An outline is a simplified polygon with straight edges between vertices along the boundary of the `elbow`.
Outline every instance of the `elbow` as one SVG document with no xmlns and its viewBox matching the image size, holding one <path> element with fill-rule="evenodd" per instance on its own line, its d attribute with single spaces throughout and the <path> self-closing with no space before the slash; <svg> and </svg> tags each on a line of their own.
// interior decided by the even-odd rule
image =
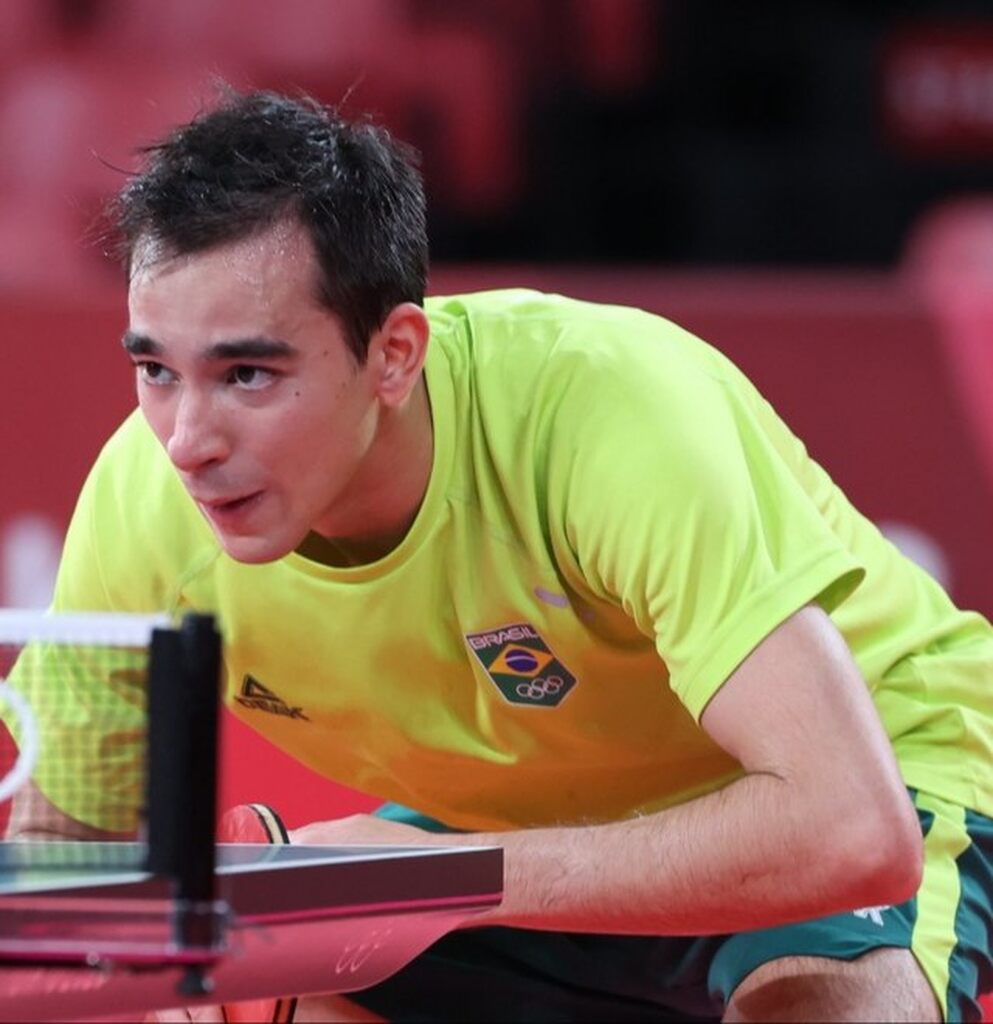
<svg viewBox="0 0 993 1024">
<path fill-rule="evenodd" d="M 872 896 L 875 904 L 897 905 L 914 897 L 921 884 L 923 872 L 923 837 L 918 827 L 915 834 L 896 839 L 888 836 L 888 842 L 879 846 L 874 857 L 870 858 L 862 877 L 862 887 L 864 892 Z M 859 906 L 867 905 L 860 898 Z"/>
<path fill-rule="evenodd" d="M 868 906 L 896 905 L 912 898 L 920 887 L 924 864 L 922 832 L 915 812 L 905 796 L 881 813 L 863 816 L 848 829 L 839 830 L 838 836 L 842 849 L 835 852 L 834 861 L 838 897 L 846 903 L 844 909 L 856 909 Z"/>
</svg>

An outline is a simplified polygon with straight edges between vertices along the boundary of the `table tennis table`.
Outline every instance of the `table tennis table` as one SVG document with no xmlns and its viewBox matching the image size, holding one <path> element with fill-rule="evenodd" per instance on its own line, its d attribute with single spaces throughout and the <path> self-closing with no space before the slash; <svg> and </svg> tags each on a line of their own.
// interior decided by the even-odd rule
<svg viewBox="0 0 993 1024">
<path fill-rule="evenodd" d="M 42 1020 L 137 1017 L 152 1009 L 361 989 L 389 976 L 449 931 L 501 899 L 502 850 L 482 847 L 293 846 L 217 845 L 215 876 L 217 897 L 228 910 L 223 944 L 216 948 L 195 950 L 173 943 L 174 903 L 167 881 L 142 869 L 146 849 L 139 843 L 7 842 L 0 843 L 0 1020 Z M 187 972 L 202 971 L 208 992 L 190 995 Z"/>
</svg>

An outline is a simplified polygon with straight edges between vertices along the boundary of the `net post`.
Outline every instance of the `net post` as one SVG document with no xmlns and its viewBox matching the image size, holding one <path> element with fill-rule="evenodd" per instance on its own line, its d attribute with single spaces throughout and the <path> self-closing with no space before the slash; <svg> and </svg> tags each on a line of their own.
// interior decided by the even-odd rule
<svg viewBox="0 0 993 1024">
<path fill-rule="evenodd" d="M 172 881 L 174 905 L 174 939 L 180 947 L 220 949 L 228 910 L 215 894 L 215 836 L 221 643 L 212 615 L 188 614 L 179 629 L 155 629 L 150 646 L 146 794 L 147 869 Z M 189 977 L 186 982 L 191 990 L 203 990 L 204 977 Z"/>
</svg>

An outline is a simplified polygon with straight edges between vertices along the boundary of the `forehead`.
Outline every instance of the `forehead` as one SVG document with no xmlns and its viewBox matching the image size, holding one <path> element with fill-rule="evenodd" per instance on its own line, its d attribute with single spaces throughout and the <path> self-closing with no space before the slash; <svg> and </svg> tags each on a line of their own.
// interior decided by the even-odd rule
<svg viewBox="0 0 993 1024">
<path fill-rule="evenodd" d="M 296 223 L 282 222 L 262 232 L 205 251 L 177 257 L 162 256 L 151 241 L 136 246 L 129 289 L 129 308 L 132 328 L 150 328 L 160 323 L 199 323 L 204 326 L 225 321 L 258 326 L 260 320 L 269 323 L 316 308 L 316 259 L 307 232 Z"/>
</svg>

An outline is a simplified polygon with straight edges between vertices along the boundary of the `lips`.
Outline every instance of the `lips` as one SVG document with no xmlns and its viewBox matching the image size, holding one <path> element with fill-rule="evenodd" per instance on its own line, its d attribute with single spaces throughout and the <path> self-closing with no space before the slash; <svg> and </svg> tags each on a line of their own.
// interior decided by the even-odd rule
<svg viewBox="0 0 993 1024">
<path fill-rule="evenodd" d="M 228 532 L 240 533 L 250 529 L 252 516 L 264 495 L 264 491 L 256 491 L 232 498 L 221 497 L 208 499 L 196 498 L 197 503 L 208 520 L 218 529 Z"/>
<path fill-rule="evenodd" d="M 208 499 L 195 497 L 195 500 L 203 507 L 210 510 L 232 510 L 249 501 L 261 493 L 259 491 L 232 498 L 218 498 Z"/>
</svg>

